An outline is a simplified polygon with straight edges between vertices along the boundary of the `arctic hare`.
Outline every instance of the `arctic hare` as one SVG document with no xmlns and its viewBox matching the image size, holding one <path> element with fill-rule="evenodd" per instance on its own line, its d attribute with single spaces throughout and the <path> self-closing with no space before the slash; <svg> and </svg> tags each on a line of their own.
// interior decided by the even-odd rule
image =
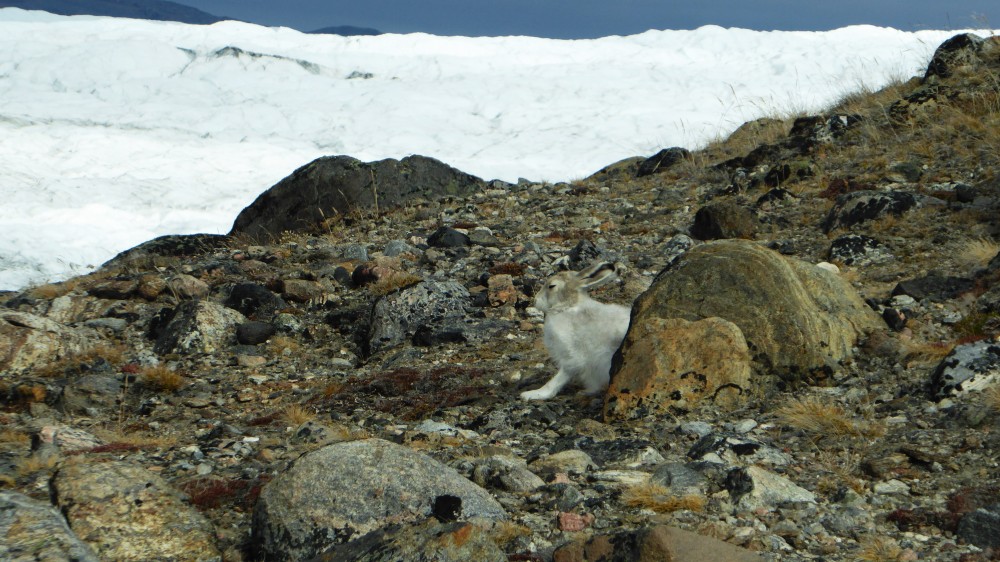
<svg viewBox="0 0 1000 562">
<path fill-rule="evenodd" d="M 616 278 L 623 267 L 619 264 L 600 262 L 580 272 L 562 272 L 550 277 L 536 298 L 535 306 L 545 314 L 544 329 L 544 343 L 559 370 L 549 381 L 537 390 L 521 392 L 521 398 L 527 400 L 544 400 L 553 397 L 569 382 L 574 379 L 581 383 L 588 394 L 596 394 L 608 385 L 612 357 L 624 338 L 630 322 L 630 308 L 621 305 L 600 303 L 589 297 L 587 291 Z"/>
</svg>

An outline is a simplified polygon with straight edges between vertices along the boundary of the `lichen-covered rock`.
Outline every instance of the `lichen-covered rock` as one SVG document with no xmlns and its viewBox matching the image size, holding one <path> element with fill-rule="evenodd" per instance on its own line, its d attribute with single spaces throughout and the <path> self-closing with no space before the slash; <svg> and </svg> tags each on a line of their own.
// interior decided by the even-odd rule
<svg viewBox="0 0 1000 562">
<path fill-rule="evenodd" d="M 58 471 L 52 483 L 52 495 L 57 499 L 58 507 L 66 516 L 74 532 L 96 552 L 102 560 L 139 561 L 156 560 L 221 561 L 221 556 L 215 546 L 213 529 L 200 513 L 184 502 L 181 495 L 155 474 L 139 466 L 121 461 L 68 463 Z"/>
<path fill-rule="evenodd" d="M 829 255 L 830 260 L 850 266 L 861 266 L 885 262 L 891 260 L 893 256 L 885 244 L 874 238 L 862 235 L 850 234 L 836 238 L 831 244 Z"/>
<path fill-rule="evenodd" d="M 37 365 L 52 362 L 73 355 L 84 353 L 97 345 L 101 340 L 94 331 L 82 328 L 72 328 L 49 319 L 29 313 L 10 310 L 0 310 L 0 371 L 17 371 Z"/>
<path fill-rule="evenodd" d="M 613 374 L 604 405 L 604 418 L 609 419 L 626 419 L 689 410 L 706 401 L 721 409 L 732 409 L 740 404 L 750 384 L 750 352 L 739 326 L 720 318 L 709 318 L 695 322 L 677 318 L 665 319 L 654 316 L 636 315 L 622 344 L 620 366 Z"/>
<path fill-rule="evenodd" d="M 334 546 L 312 560 L 312 562 L 395 562 L 399 561 L 416 562 L 506 562 L 508 557 L 489 536 L 485 529 L 465 522 L 438 523 L 434 519 L 418 525 L 402 526 L 398 525 L 374 531 L 348 543 Z"/>
<path fill-rule="evenodd" d="M 296 461 L 288 471 L 280 475 L 265 486 L 254 509 L 252 537 L 254 551 L 267 561 L 305 560 L 330 546 L 395 523 L 419 521 L 431 515 L 436 502 L 443 498 L 458 498 L 457 517 L 461 519 L 482 518 L 495 520 L 508 518 L 506 512 L 487 492 L 448 467 L 416 451 L 377 438 L 330 445 L 307 454 Z"/>
<path fill-rule="evenodd" d="M 62 324 L 68 324 L 103 317 L 112 304 L 112 301 L 76 294 L 69 294 L 55 298 L 49 304 L 43 316 L 49 319 Z"/>
<path fill-rule="evenodd" d="M 553 554 L 553 562 L 589 562 L 626 560 L 636 562 L 695 561 L 763 562 L 763 558 L 750 551 L 713 538 L 677 528 L 663 525 L 635 530 L 595 536 L 589 539 L 572 542 L 557 549 Z"/>
<path fill-rule="evenodd" d="M 83 562 L 98 562 L 98 558 L 90 547 L 73 534 L 62 515 L 49 504 L 40 502 L 22 494 L 8 491 L 0 491 L 0 559 L 10 561 Z"/>
<path fill-rule="evenodd" d="M 1000 342 L 985 340 L 957 346 L 943 359 L 932 374 L 932 384 L 934 396 L 938 398 L 953 396 L 963 396 L 971 392 L 980 391 L 995 385 L 1000 385 Z"/>
<path fill-rule="evenodd" d="M 779 504 L 796 502 L 815 503 L 816 498 L 813 493 L 797 485 L 787 478 L 766 470 L 758 466 L 750 466 L 743 468 L 735 468 L 728 473 L 726 479 L 726 487 L 738 506 L 743 509 L 750 510 L 761 508 L 767 508 L 772 509 Z"/>
<path fill-rule="evenodd" d="M 828 373 L 835 363 L 851 356 L 856 343 L 865 332 L 884 328 L 881 319 L 864 303 L 851 286 L 835 274 L 810 264 L 786 257 L 749 241 L 725 240 L 703 244 L 689 250 L 661 273 L 651 287 L 637 299 L 633 307 L 633 325 L 642 325 L 651 318 L 681 318 L 692 321 L 718 316 L 738 325 L 750 350 L 754 370 L 761 374 L 775 374 L 786 380 L 795 381 L 816 374 Z M 624 366 L 617 355 L 611 373 L 616 373 Z"/>
<path fill-rule="evenodd" d="M 176 353 L 211 353 L 235 342 L 235 327 L 248 319 L 234 310 L 209 301 L 198 300 L 196 301 L 187 301 L 178 306 L 173 317 L 162 330 L 154 346 L 154 351 L 159 354 Z"/>
<path fill-rule="evenodd" d="M 860 223 L 885 217 L 886 215 L 900 216 L 905 212 L 916 207 L 919 202 L 915 194 L 899 191 L 857 191 L 839 195 L 821 226 L 824 233 L 828 233 L 839 228 L 847 228 Z"/>
<path fill-rule="evenodd" d="M 375 303 L 371 315 L 370 331 L 367 340 L 370 353 L 374 353 L 403 343 L 421 331 L 431 330 L 446 327 L 450 324 L 461 324 L 465 317 L 465 308 L 471 304 L 468 290 L 459 283 L 451 281 L 443 282 L 429 280 L 383 297 Z"/>
</svg>

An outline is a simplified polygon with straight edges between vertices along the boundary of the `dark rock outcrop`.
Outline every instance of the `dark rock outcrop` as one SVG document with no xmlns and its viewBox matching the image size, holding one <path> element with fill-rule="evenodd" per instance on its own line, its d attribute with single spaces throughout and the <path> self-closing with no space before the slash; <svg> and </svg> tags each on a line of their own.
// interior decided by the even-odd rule
<svg viewBox="0 0 1000 562">
<path fill-rule="evenodd" d="M 641 177 L 663 172 L 667 170 L 690 157 L 690 152 L 684 148 L 676 147 L 671 147 L 660 151 L 653 156 L 643 161 L 638 167 L 637 176 Z"/>
<path fill-rule="evenodd" d="M 936 273 L 932 273 L 923 277 L 903 281 L 897 284 L 892 291 L 892 295 L 907 295 L 917 300 L 927 299 L 937 302 L 953 299 L 962 294 L 973 290 L 975 285 L 974 281 L 967 278 L 943 275 Z"/>
<path fill-rule="evenodd" d="M 833 207 L 821 225 L 824 234 L 839 228 L 847 228 L 863 222 L 884 217 L 891 214 L 897 217 L 918 205 L 917 197 L 911 193 L 894 191 L 858 191 L 838 196 Z"/>
<path fill-rule="evenodd" d="M 732 238 L 753 239 L 755 230 L 755 220 L 752 212 L 748 209 L 733 202 L 713 202 L 699 209 L 695 215 L 694 222 L 690 230 L 692 237 L 701 240 L 711 240 Z"/>
<path fill-rule="evenodd" d="M 936 50 L 926 70 L 924 77 L 925 81 L 933 77 L 948 78 L 960 68 L 970 66 L 978 63 L 983 52 L 997 48 L 997 44 L 974 34 L 964 33 L 952 37 L 941 44 Z"/>
<path fill-rule="evenodd" d="M 367 163 L 348 156 L 333 156 L 320 158 L 298 169 L 294 173 L 263 193 L 237 216 L 230 235 L 241 234 L 256 240 L 265 241 L 276 239 L 282 232 L 312 229 L 326 219 L 355 212 L 365 212 L 402 206 L 423 201 L 432 201 L 444 197 L 469 195 L 486 187 L 483 180 L 460 171 L 432 158 L 412 155 L 401 160 L 389 159 Z"/>
</svg>

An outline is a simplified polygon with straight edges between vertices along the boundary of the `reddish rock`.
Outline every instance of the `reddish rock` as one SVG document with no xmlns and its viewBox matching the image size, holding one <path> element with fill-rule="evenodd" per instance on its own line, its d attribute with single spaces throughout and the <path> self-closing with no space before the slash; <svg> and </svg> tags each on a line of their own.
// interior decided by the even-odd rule
<svg viewBox="0 0 1000 562">
<path fill-rule="evenodd" d="M 750 551 L 710 537 L 668 526 L 658 526 L 638 530 L 597 536 L 585 541 L 577 541 L 559 548 L 553 554 L 553 562 L 593 562 L 609 560 L 627 560 L 637 562 L 691 562 L 695 561 L 738 562 L 764 562 L 763 558 Z"/>
<path fill-rule="evenodd" d="M 589 527 L 593 524 L 595 517 L 591 514 L 584 514 L 582 515 L 569 512 L 561 512 L 558 516 L 558 522 L 560 530 L 568 532 L 572 532 L 581 531 Z"/>
<path fill-rule="evenodd" d="M 605 419 L 626 419 L 669 412 L 673 409 L 688 410 L 706 400 L 719 408 L 731 409 L 741 404 L 749 383 L 751 369 L 749 349 L 741 331 L 735 324 L 720 318 L 709 318 L 695 322 L 678 319 L 665 319 L 647 316 L 635 319 L 621 348 L 622 366 L 612 379 L 606 398 L 604 413 Z"/>
</svg>

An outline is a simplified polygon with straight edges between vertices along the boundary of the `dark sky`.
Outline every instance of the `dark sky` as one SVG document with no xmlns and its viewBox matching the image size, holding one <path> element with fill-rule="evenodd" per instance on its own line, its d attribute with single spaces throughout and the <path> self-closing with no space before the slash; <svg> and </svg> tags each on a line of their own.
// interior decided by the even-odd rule
<svg viewBox="0 0 1000 562">
<path fill-rule="evenodd" d="M 336 25 L 369 27 L 393 33 L 424 32 L 440 35 L 528 35 L 556 38 L 586 38 L 639 33 L 649 29 L 692 29 L 706 24 L 764 30 L 827 30 L 854 24 L 868 24 L 893 27 L 907 31 L 926 29 L 1000 28 L 1000 0 L 590 0 L 202 0 L 176 0 L 213 14 L 265 25 L 290 27 L 305 31 Z"/>
</svg>

